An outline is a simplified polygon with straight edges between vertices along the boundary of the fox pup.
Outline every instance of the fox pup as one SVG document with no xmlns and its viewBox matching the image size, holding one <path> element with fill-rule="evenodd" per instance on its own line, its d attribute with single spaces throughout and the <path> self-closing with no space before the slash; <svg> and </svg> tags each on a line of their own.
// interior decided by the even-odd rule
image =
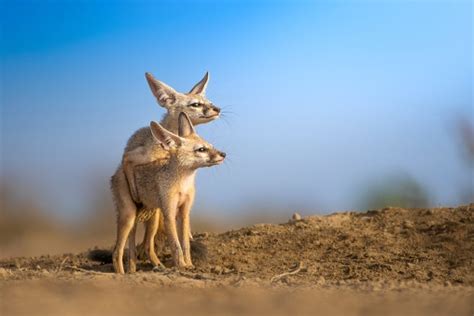
<svg viewBox="0 0 474 316">
<path fill-rule="evenodd" d="M 156 79 L 149 73 L 144 74 L 149 86 L 159 105 L 165 108 L 167 111 L 160 124 L 166 129 L 176 134 L 178 133 L 178 116 L 180 112 L 186 113 L 189 117 L 194 125 L 210 122 L 218 118 L 220 114 L 221 110 L 210 102 L 205 95 L 210 76 L 208 71 L 204 76 L 187 94 L 177 92 L 172 88 L 164 83 Z M 124 152 L 122 163 L 132 196 L 133 201 L 139 204 L 140 198 L 138 195 L 135 182 L 134 171 L 136 166 L 153 162 L 160 164 L 165 164 L 169 154 L 154 139 L 148 127 L 145 127 L 136 131 L 129 140 Z M 140 254 L 146 253 L 150 257 L 149 249 L 150 245 L 144 244 L 150 231 L 154 230 L 154 226 L 158 225 L 160 228 L 159 232 L 163 232 L 163 216 L 158 218 L 156 223 L 148 221 L 145 232 L 144 240 L 139 247 Z M 145 214 L 141 211 L 141 215 Z M 152 216 L 155 212 L 151 212 Z"/>
<path fill-rule="evenodd" d="M 161 106 L 165 108 L 167 112 L 161 122 L 161 126 L 175 134 L 178 132 L 178 116 L 180 112 L 186 113 L 189 117 L 194 125 L 206 123 L 218 119 L 221 109 L 215 106 L 205 97 L 205 93 L 209 79 L 209 73 L 206 73 L 202 80 L 193 87 L 189 93 L 179 93 L 169 86 L 153 77 L 151 73 L 146 73 L 145 76 L 152 92 Z M 123 156 L 122 164 L 130 189 L 133 200 L 138 203 L 141 201 L 137 191 L 134 174 L 135 166 L 158 161 L 166 162 L 167 157 L 167 153 L 160 144 L 155 141 L 151 134 L 150 129 L 146 127 L 141 129 L 134 133 L 127 143 Z"/>
<path fill-rule="evenodd" d="M 190 251 L 190 212 L 193 204 L 195 193 L 194 182 L 196 169 L 220 164 L 224 161 L 226 154 L 218 150 L 197 135 L 190 118 L 184 113 L 180 113 L 178 119 L 178 135 L 167 130 L 161 125 L 155 122 L 151 122 L 150 131 L 156 142 L 166 151 L 168 156 L 166 164 L 159 164 L 153 163 L 140 166 L 135 171 L 138 191 L 145 209 L 154 211 L 154 217 L 147 220 L 147 229 L 151 230 L 147 237 L 146 243 L 150 260 L 156 266 L 161 265 L 154 251 L 154 238 L 160 213 L 164 216 L 165 227 L 175 266 L 182 267 L 192 267 L 192 263 Z M 111 186 L 118 212 L 117 229 L 117 238 L 113 256 L 113 263 L 116 273 L 124 274 L 123 259 L 123 254 L 126 241 L 129 236 L 129 270 L 134 273 L 136 266 L 136 257 L 135 240 L 137 208 L 131 197 L 130 193 L 122 166 L 120 166 L 111 181 Z"/>
</svg>

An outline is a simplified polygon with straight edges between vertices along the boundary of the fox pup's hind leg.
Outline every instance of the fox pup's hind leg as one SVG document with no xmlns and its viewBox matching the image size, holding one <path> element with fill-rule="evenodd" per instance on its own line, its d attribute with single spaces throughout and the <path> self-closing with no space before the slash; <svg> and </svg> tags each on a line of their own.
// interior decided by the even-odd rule
<svg viewBox="0 0 474 316">
<path fill-rule="evenodd" d="M 136 264 L 137 260 L 136 247 L 135 240 L 137 224 L 137 220 L 135 218 L 135 220 L 129 235 L 129 257 L 128 255 L 129 263 L 129 273 L 135 273 L 136 271 Z"/>
<path fill-rule="evenodd" d="M 136 207 L 128 193 L 128 189 L 126 186 L 126 181 L 120 181 L 119 186 L 120 184 L 119 192 L 115 195 L 118 197 L 116 202 L 118 210 L 117 227 L 117 236 L 116 243 L 113 255 L 113 263 L 114 269 L 117 273 L 124 274 L 123 257 L 125 245 L 130 233 L 133 229 L 135 225 L 136 217 Z"/>
<path fill-rule="evenodd" d="M 156 209 L 153 215 L 146 223 L 146 227 L 144 239 L 144 248 L 149 260 L 150 260 L 154 267 L 154 270 L 163 270 L 165 267 L 160 261 L 156 254 L 154 244 L 154 238 L 158 230 L 161 214 L 160 209 Z"/>
<path fill-rule="evenodd" d="M 146 148 L 141 146 L 133 150 L 124 153 L 123 160 L 122 164 L 129 187 L 132 198 L 136 203 L 140 202 L 136 185 L 134 170 L 134 168 L 138 165 L 146 164 L 152 161 Z"/>
</svg>

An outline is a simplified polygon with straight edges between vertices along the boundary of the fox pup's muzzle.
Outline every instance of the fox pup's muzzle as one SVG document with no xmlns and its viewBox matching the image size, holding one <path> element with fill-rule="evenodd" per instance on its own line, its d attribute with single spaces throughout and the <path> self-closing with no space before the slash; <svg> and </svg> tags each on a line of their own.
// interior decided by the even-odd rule
<svg viewBox="0 0 474 316">
<path fill-rule="evenodd" d="M 225 157 L 226 157 L 226 153 L 224 152 L 218 151 L 216 150 L 214 154 L 210 157 L 213 164 L 219 164 L 224 161 Z"/>
<path fill-rule="evenodd" d="M 218 107 L 213 105 L 210 105 L 209 108 L 205 109 L 204 112 L 204 116 L 207 118 L 217 118 L 219 115 L 221 111 L 222 110 Z"/>
</svg>

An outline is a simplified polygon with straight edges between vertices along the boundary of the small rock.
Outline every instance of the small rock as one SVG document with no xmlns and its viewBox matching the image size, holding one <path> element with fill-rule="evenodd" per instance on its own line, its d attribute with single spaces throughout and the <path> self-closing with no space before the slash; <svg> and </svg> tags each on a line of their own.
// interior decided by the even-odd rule
<svg viewBox="0 0 474 316">
<path fill-rule="evenodd" d="M 195 238 L 204 239 L 209 237 L 211 235 L 207 232 L 203 232 L 199 233 L 195 233 L 193 236 Z"/>
<path fill-rule="evenodd" d="M 245 235 L 250 236 L 255 236 L 256 234 L 256 232 L 249 229 L 249 230 L 246 231 Z"/>
<path fill-rule="evenodd" d="M 225 274 L 229 274 L 233 272 L 233 270 L 228 268 L 223 268 L 222 273 L 222 274 L 227 275 Z"/>
<path fill-rule="evenodd" d="M 241 265 L 240 265 L 236 263 L 232 263 L 229 267 L 229 269 L 230 269 L 234 272 L 238 272 L 242 269 Z M 247 264 L 247 260 L 243 260 L 245 264 L 246 262 Z"/>
<path fill-rule="evenodd" d="M 265 223 L 258 223 L 251 226 L 254 228 L 264 228 L 269 226 L 269 224 Z"/>
<path fill-rule="evenodd" d="M 317 281 L 318 286 L 319 285 L 323 285 L 326 284 L 326 281 L 324 277 L 322 276 L 320 276 Z"/>
<path fill-rule="evenodd" d="M 372 290 L 377 291 L 379 291 L 383 289 L 383 285 L 382 282 L 378 281 L 380 282 L 374 282 L 372 285 Z"/>
<path fill-rule="evenodd" d="M 309 225 L 307 224 L 302 221 L 296 221 L 294 225 L 295 225 L 296 228 L 305 228 Z"/>
<path fill-rule="evenodd" d="M 0 268 L 0 277 L 5 277 L 12 274 L 11 271 L 8 270 L 4 268 Z"/>
<path fill-rule="evenodd" d="M 347 284 L 347 282 L 343 280 L 338 280 L 336 283 L 337 285 L 342 286 Z"/>
<path fill-rule="evenodd" d="M 295 212 L 292 216 L 292 220 L 297 221 L 302 219 L 302 218 L 300 214 Z"/>
<path fill-rule="evenodd" d="M 212 273 L 219 274 L 219 275 L 223 273 L 224 270 L 223 269 L 221 266 L 217 265 L 218 266 L 214 266 L 211 270 Z"/>
</svg>

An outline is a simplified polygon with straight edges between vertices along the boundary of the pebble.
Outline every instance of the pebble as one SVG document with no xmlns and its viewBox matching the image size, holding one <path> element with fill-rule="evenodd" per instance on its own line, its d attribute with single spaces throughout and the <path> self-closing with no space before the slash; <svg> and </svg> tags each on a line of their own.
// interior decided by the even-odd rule
<svg viewBox="0 0 474 316">
<path fill-rule="evenodd" d="M 346 281 L 342 280 L 338 280 L 336 283 L 337 285 L 342 286 L 347 284 Z"/>
<path fill-rule="evenodd" d="M 223 274 L 229 274 L 233 272 L 233 270 L 228 268 L 223 268 L 222 273 Z"/>
<path fill-rule="evenodd" d="M 211 269 L 211 273 L 212 272 L 216 274 L 220 274 L 218 275 L 222 274 L 223 270 L 223 268 L 221 266 L 217 265 L 215 266 Z"/>
<path fill-rule="evenodd" d="M 11 271 L 4 268 L 0 268 L 0 277 L 5 277 L 12 274 Z"/>
<path fill-rule="evenodd" d="M 372 289 L 375 291 L 379 291 L 383 289 L 383 286 L 381 282 L 374 282 L 372 286 Z"/>
<path fill-rule="evenodd" d="M 309 225 L 301 221 L 296 221 L 295 223 L 295 227 L 298 228 L 304 228 L 308 226 Z"/>
<path fill-rule="evenodd" d="M 318 279 L 317 283 L 318 285 L 322 285 L 326 284 L 326 281 L 324 277 L 322 276 L 321 275 Z"/>
<path fill-rule="evenodd" d="M 295 212 L 292 216 L 292 220 L 297 221 L 302 219 L 302 218 L 300 214 Z"/>
</svg>

